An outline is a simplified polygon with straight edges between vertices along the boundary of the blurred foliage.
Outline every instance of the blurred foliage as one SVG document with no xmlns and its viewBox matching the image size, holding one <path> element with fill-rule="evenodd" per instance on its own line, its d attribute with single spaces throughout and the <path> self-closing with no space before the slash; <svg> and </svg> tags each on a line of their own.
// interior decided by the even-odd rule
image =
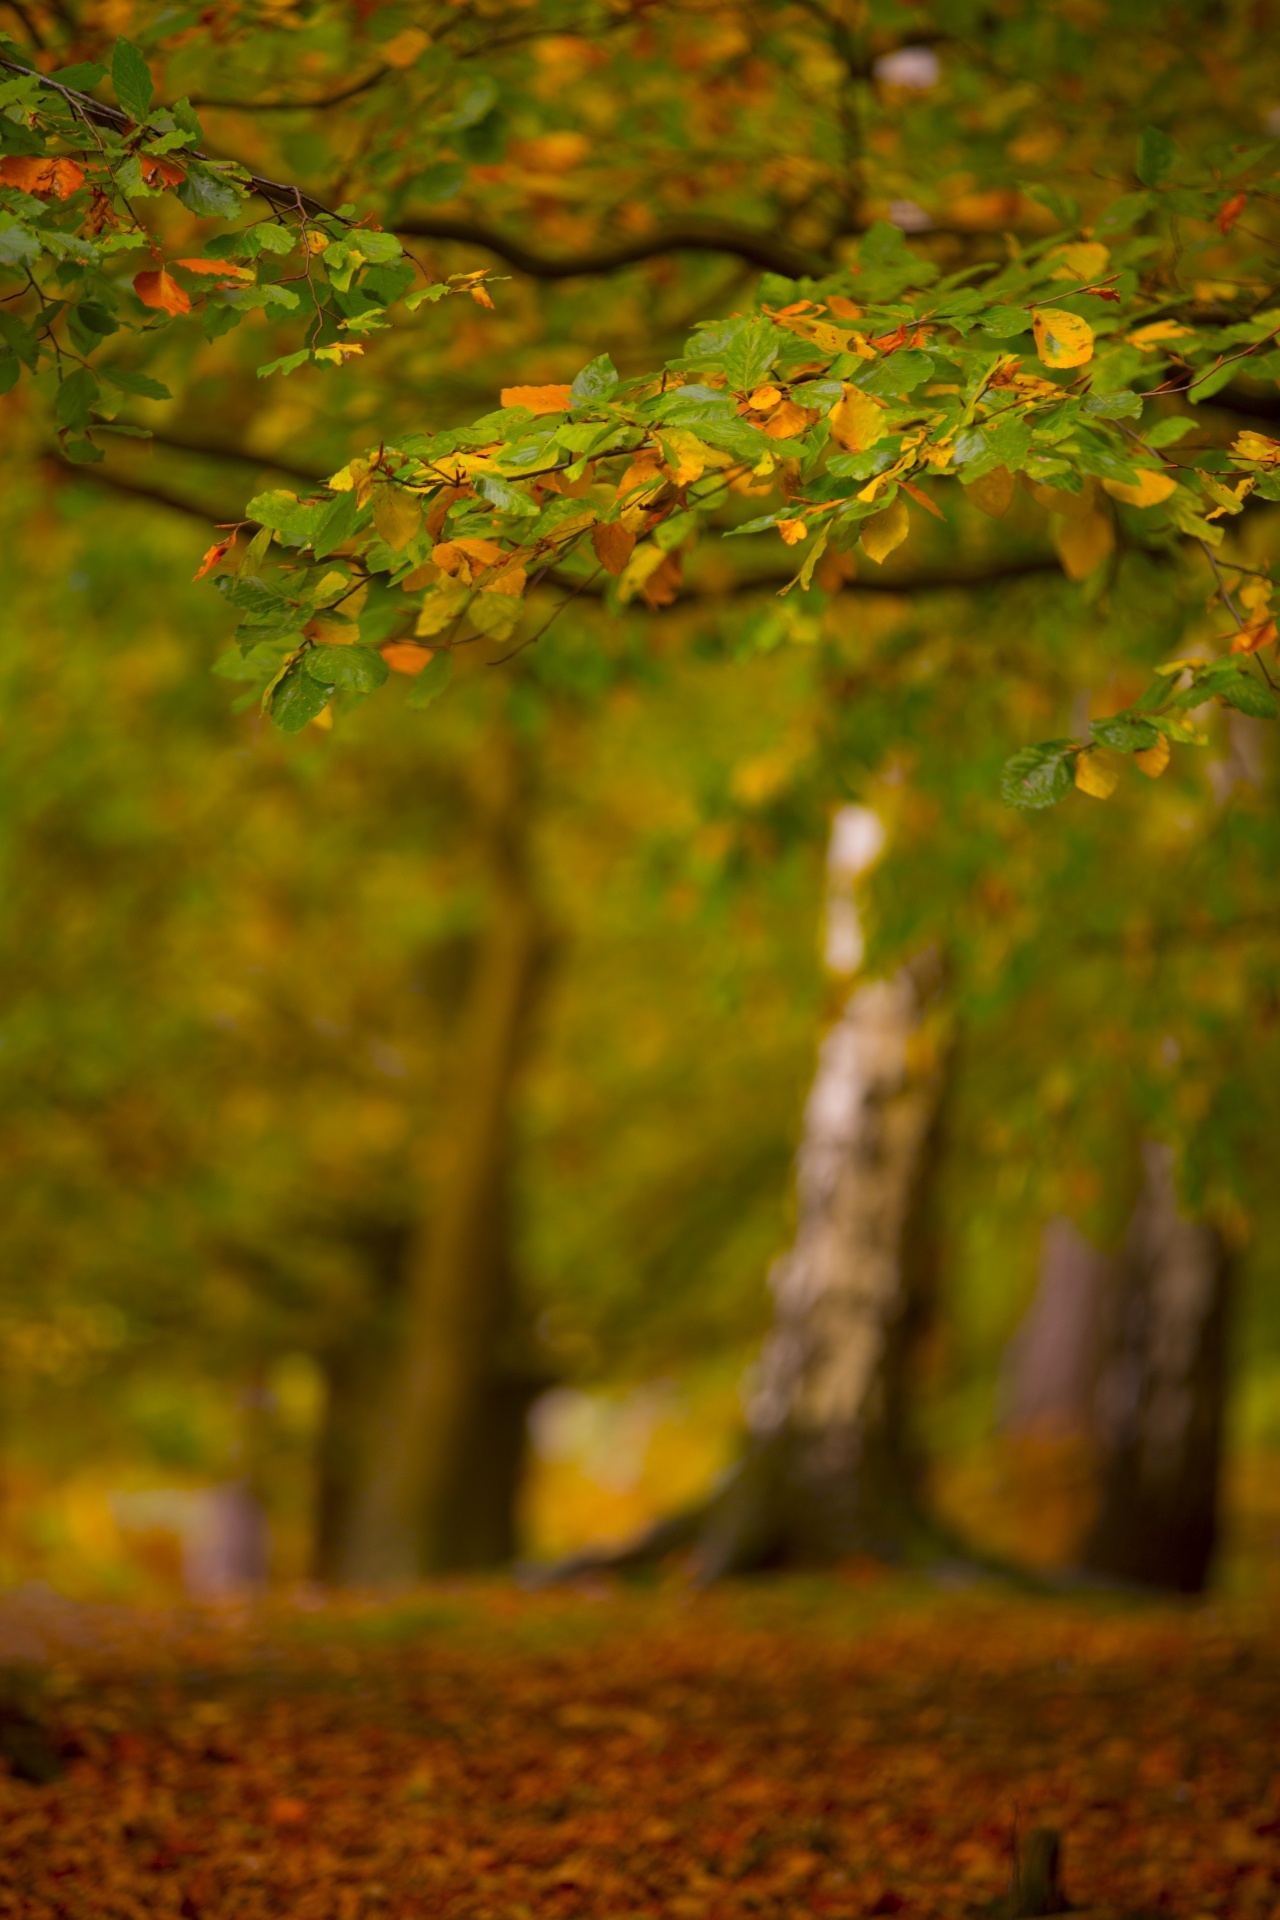
<svg viewBox="0 0 1280 1920">
<path fill-rule="evenodd" d="M 555 936 L 548 991 L 520 1097 L 518 1257 L 547 1377 L 620 1395 L 667 1376 L 711 1410 L 688 1449 L 711 1467 L 736 1374 L 768 1316 L 763 1277 L 787 1230 L 789 1167 L 817 1030 L 841 989 L 821 971 L 822 848 L 831 807 L 852 798 L 879 809 L 890 841 L 861 902 L 873 970 L 936 944 L 945 958 L 961 1036 L 948 1127 L 946 1313 L 928 1360 L 926 1416 L 940 1452 L 972 1446 L 989 1426 L 994 1366 L 1032 1283 L 1039 1223 L 1062 1209 L 1114 1244 L 1135 1186 L 1134 1143 L 1148 1129 L 1178 1144 L 1188 1201 L 1220 1218 L 1244 1253 L 1240 1440 L 1272 1438 L 1280 1231 L 1269 1147 L 1278 1118 L 1275 780 L 1263 724 L 1215 704 L 1199 712 L 1209 749 L 1039 816 L 1001 805 L 1000 768 L 1024 739 L 1077 739 L 1136 699 L 1162 662 L 1220 651 L 1224 617 L 1204 557 L 1142 551 L 1149 510 L 1119 507 L 1119 545 L 1081 582 L 1059 572 L 1046 505 L 1021 491 L 997 524 L 948 490 L 947 524 L 914 522 L 910 569 L 827 572 L 780 600 L 707 556 L 694 599 L 567 606 L 546 638 L 495 669 L 508 644 L 462 649 L 447 697 L 415 710 L 416 674 L 288 739 L 233 703 L 210 667 L 228 640 L 227 609 L 191 577 L 216 523 L 236 521 L 251 495 L 312 489 L 379 438 L 450 429 L 493 409 L 501 386 L 564 384 L 607 349 L 626 378 L 680 351 L 689 328 L 748 304 L 764 270 L 794 280 L 846 272 L 871 221 L 894 216 L 940 274 L 992 270 L 1128 190 L 1150 194 L 1135 229 L 1177 253 L 1178 295 L 1208 336 L 1231 325 L 1274 227 L 1267 190 L 1220 228 L 1176 194 L 1144 126 L 1174 133 L 1201 199 L 1225 144 L 1264 148 L 1280 93 L 1270 8 L 1139 5 L 886 8 L 281 6 L 180 12 L 116 0 L 92 10 L 29 8 L 37 69 L 111 59 L 121 33 L 144 50 L 161 99 L 191 95 L 211 149 L 392 225 L 437 286 L 499 263 L 491 310 L 464 298 L 392 313 L 349 362 L 257 378 L 257 368 L 298 349 L 293 310 L 159 316 L 126 294 L 99 361 L 167 386 L 167 400 L 130 388 L 119 417 L 154 434 L 69 472 L 48 369 L 5 395 L 3 732 L 0 736 L 0 1249 L 10 1513 L 47 1474 L 226 1476 L 253 1466 L 280 1517 L 302 1509 L 323 1361 L 371 1290 L 381 1240 L 429 1214 L 440 1171 L 454 1022 L 485 913 L 470 765 L 497 716 L 530 746 L 535 874 Z M 1232 376 L 1194 412 L 1209 471 L 1244 423 L 1275 420 L 1275 371 Z M 1268 569 L 1278 509 L 1251 500 L 1217 550 L 1238 568 Z M 142 207 L 170 260 L 205 245 L 210 226 L 170 193 Z M 375 592 L 360 637 L 382 645 L 393 629 Z M 1147 424 L 1189 411 L 1177 397 L 1150 404 Z"/>
</svg>

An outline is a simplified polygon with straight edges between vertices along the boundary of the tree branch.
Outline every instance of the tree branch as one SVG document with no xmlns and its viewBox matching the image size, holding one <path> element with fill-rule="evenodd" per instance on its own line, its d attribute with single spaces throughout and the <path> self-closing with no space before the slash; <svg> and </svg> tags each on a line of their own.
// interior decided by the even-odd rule
<svg viewBox="0 0 1280 1920">
<path fill-rule="evenodd" d="M 111 126 L 122 132 L 131 129 L 135 123 L 122 110 L 97 101 L 89 94 L 66 86 L 17 61 L 0 56 L 0 68 L 35 80 L 43 88 L 59 95 L 86 121 Z M 355 223 L 331 211 L 321 202 L 293 185 L 273 181 L 244 168 L 243 177 L 252 190 L 273 207 L 282 207 L 312 215 L 325 215 L 349 227 Z M 228 163 L 201 151 L 191 150 L 187 156 L 215 168 Z"/>
<path fill-rule="evenodd" d="M 256 113 L 262 111 L 322 111 L 343 103 L 373 88 L 391 73 L 392 69 L 382 65 L 360 80 L 333 94 L 308 100 L 261 100 L 253 101 L 211 96 L 191 96 L 189 104 L 194 108 L 211 108 Z"/>
<path fill-rule="evenodd" d="M 660 255 L 678 252 L 696 252 L 729 255 L 789 278 L 820 277 L 833 271 L 834 261 L 794 245 L 784 237 L 724 221 L 689 221 L 570 256 L 548 256 L 528 247 L 522 240 L 469 220 L 419 216 L 396 219 L 395 230 L 399 235 L 459 242 L 490 252 L 519 271 L 535 278 L 554 280 L 590 275 L 603 275 Z"/>
</svg>

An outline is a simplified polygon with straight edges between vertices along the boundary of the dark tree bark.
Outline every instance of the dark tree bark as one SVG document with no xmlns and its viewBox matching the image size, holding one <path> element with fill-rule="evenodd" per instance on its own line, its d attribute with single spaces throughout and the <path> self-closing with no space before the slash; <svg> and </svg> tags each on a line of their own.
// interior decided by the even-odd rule
<svg viewBox="0 0 1280 1920">
<path fill-rule="evenodd" d="M 1035 1296 L 1005 1356 L 1001 1386 L 1001 1424 L 1008 1433 L 1089 1436 L 1094 1426 L 1102 1316 L 1115 1276 L 1115 1262 L 1090 1243 L 1070 1219 L 1058 1215 L 1044 1227 Z"/>
<path fill-rule="evenodd" d="M 550 948 L 531 874 L 526 835 L 530 798 L 525 756 L 511 731 L 497 728 L 477 771 L 477 806 L 490 882 L 490 905 L 459 1026 L 453 1098 L 437 1122 L 450 1144 L 448 1168 L 431 1213 L 409 1237 L 388 1367 L 377 1367 L 377 1403 L 358 1489 L 346 1495 L 349 1515 L 335 1572 L 346 1582 L 372 1584 L 503 1564 L 514 1551 L 514 1513 L 528 1402 L 543 1383 L 525 1375 L 514 1357 L 516 1305 L 510 1243 L 511 1112 L 537 987 Z M 368 1391 L 352 1384 L 352 1403 Z"/>
<path fill-rule="evenodd" d="M 1221 1234 L 1211 1225 L 1189 1221 L 1180 1214 L 1170 1149 L 1153 1143 L 1145 1148 L 1145 1177 L 1105 1316 L 1096 1415 L 1100 1460 L 1100 1506 L 1082 1557 L 1086 1571 L 1167 1591 L 1201 1592 L 1208 1576 L 1218 1530 L 1218 1496 L 1226 1390 L 1226 1337 L 1232 1278 L 1232 1262 Z"/>
</svg>

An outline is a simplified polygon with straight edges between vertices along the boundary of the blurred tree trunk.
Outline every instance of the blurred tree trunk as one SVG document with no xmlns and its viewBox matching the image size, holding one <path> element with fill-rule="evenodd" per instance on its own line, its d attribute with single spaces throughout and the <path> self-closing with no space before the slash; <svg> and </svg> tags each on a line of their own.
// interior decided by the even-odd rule
<svg viewBox="0 0 1280 1920">
<path fill-rule="evenodd" d="M 509 1226 L 512 1103 L 548 941 L 531 876 L 527 837 L 530 796 L 526 757 L 511 730 L 496 728 L 476 769 L 478 819 L 489 883 L 489 906 L 459 1027 L 452 1099 L 435 1124 L 449 1145 L 431 1216 L 412 1237 L 404 1258 L 403 1293 L 390 1371 L 377 1369 L 377 1405 L 358 1497 L 348 1494 L 349 1517 L 337 1563 L 337 1576 L 348 1582 L 373 1583 L 502 1564 L 514 1550 L 514 1504 L 522 1456 L 527 1404 L 540 1383 L 523 1379 L 510 1365 L 515 1306 Z M 369 1390 L 351 1382 L 351 1406 Z"/>
<path fill-rule="evenodd" d="M 1230 1255 L 1216 1227 L 1187 1220 L 1179 1213 L 1172 1152 L 1151 1143 L 1144 1150 L 1145 1178 L 1104 1315 L 1096 1417 L 1100 1459 L 1100 1506 L 1082 1557 L 1086 1571 L 1180 1593 L 1203 1590 L 1217 1537 L 1219 1480 L 1226 1390 L 1226 1335 L 1232 1276 Z"/>
<path fill-rule="evenodd" d="M 695 1551 L 702 1578 L 781 1563 L 821 1563 L 859 1552 L 899 1559 L 930 1536 L 920 1500 L 921 1466 L 909 1422 L 911 1360 L 934 1291 L 936 1253 L 931 1204 L 944 1076 L 942 1051 L 929 1023 L 930 966 L 924 964 L 855 988 L 823 1043 L 807 1106 L 797 1169 L 798 1220 L 793 1244 L 773 1269 L 774 1320 L 759 1362 L 743 1464 L 709 1511 Z"/>
</svg>

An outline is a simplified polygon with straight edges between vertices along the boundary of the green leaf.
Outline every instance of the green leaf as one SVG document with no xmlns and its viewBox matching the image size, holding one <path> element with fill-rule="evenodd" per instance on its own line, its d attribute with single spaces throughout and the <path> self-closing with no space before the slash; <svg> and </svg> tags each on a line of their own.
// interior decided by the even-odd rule
<svg viewBox="0 0 1280 1920">
<path fill-rule="evenodd" d="M 1246 668 L 1230 676 L 1214 677 L 1211 688 L 1212 692 L 1238 711 L 1248 716 L 1263 719 L 1275 719 L 1280 711 L 1273 693 Z"/>
<path fill-rule="evenodd" d="M 532 501 L 520 490 L 498 475 L 483 474 L 478 476 L 476 482 L 478 489 L 495 507 L 504 512 L 525 517 L 536 517 L 540 510 L 536 503 Z"/>
<path fill-rule="evenodd" d="M 587 405 L 594 401 L 606 398 L 618 386 L 619 376 L 610 357 L 607 353 L 592 361 L 577 374 L 571 386 L 571 403 L 577 406 Z"/>
<path fill-rule="evenodd" d="M 96 372 L 104 382 L 120 391 L 148 399 L 165 400 L 172 398 L 171 390 L 161 382 L 146 374 L 99 366 Z"/>
<path fill-rule="evenodd" d="M 295 664 L 278 684 L 270 698 L 269 711 L 274 724 L 285 733 L 297 733 L 327 705 L 332 689 L 319 683 Z"/>
<path fill-rule="evenodd" d="M 154 85 L 147 63 L 139 49 L 123 36 L 116 40 L 112 59 L 111 76 L 116 97 L 123 110 L 136 122 L 143 122 L 149 113 L 154 95 Z"/>
<path fill-rule="evenodd" d="M 16 221 L 12 215 L 2 214 L 0 218 L 0 265 L 18 265 L 39 259 L 42 250 L 39 237 Z"/>
<path fill-rule="evenodd" d="M 1073 788 L 1072 761 L 1075 750 L 1075 742 L 1053 741 L 1021 749 L 1006 762 L 1001 783 L 1001 796 L 1006 805 L 1022 810 L 1044 808 L 1058 803 Z"/>
<path fill-rule="evenodd" d="M 1138 179 L 1147 187 L 1155 187 L 1167 177 L 1180 157 L 1179 147 L 1171 137 L 1156 127 L 1146 126 L 1140 135 L 1135 170 Z"/>
<path fill-rule="evenodd" d="M 258 367 L 256 373 L 258 378 L 265 378 L 277 372 L 285 376 L 311 360 L 310 349 L 304 348 Z"/>
<path fill-rule="evenodd" d="M 1148 446 L 1158 449 L 1174 445 L 1190 434 L 1199 430 L 1199 423 L 1184 416 L 1173 415 L 1157 421 L 1145 436 Z"/>
<path fill-rule="evenodd" d="M 1137 393 L 1126 390 L 1114 393 L 1085 395 L 1081 403 L 1081 411 L 1086 415 L 1106 419 L 1138 418 L 1142 415 L 1143 397 Z"/>
<path fill-rule="evenodd" d="M 56 424 L 61 431 L 83 431 L 90 423 L 91 410 L 100 393 L 98 382 L 88 369 L 80 368 L 61 382 L 55 399 L 54 412 Z"/>
<path fill-rule="evenodd" d="M 390 670 L 382 655 L 369 647 L 354 645 L 325 645 L 311 648 L 305 655 L 301 664 L 312 679 L 328 687 L 342 692 L 368 693 L 385 683 Z"/>
<path fill-rule="evenodd" d="M 761 384 L 778 356 L 782 340 L 781 332 L 773 322 L 762 316 L 756 316 L 738 333 L 725 351 L 723 364 L 728 386 L 735 393 L 748 393 Z"/>
<path fill-rule="evenodd" d="M 0 337 L 5 343 L 31 371 L 35 371 L 38 362 L 39 344 L 32 330 L 4 308 L 0 306 Z"/>
<path fill-rule="evenodd" d="M 55 70 L 49 77 L 60 85 L 76 91 L 88 91 L 98 84 L 106 75 L 107 70 L 97 62 L 83 62 Z"/>
<path fill-rule="evenodd" d="M 206 217 L 231 218 L 240 210 L 244 195 L 226 179 L 209 169 L 193 165 L 188 168 L 186 178 L 177 189 L 177 199 L 195 214 Z"/>
<path fill-rule="evenodd" d="M 1120 752 L 1143 751 L 1154 745 L 1158 736 L 1157 731 L 1147 720 L 1126 715 L 1111 716 L 1091 723 L 1090 731 L 1098 745 Z"/>
<path fill-rule="evenodd" d="M 1150 209 L 1155 203 L 1155 197 L 1149 192 L 1139 192 L 1122 196 L 1103 212 L 1095 226 L 1095 237 L 1111 242 L 1119 234 L 1129 231 Z"/>
<path fill-rule="evenodd" d="M 318 559 L 325 557 L 344 544 L 354 531 L 360 512 L 354 488 L 337 496 L 330 510 L 312 536 L 312 549 Z"/>
<path fill-rule="evenodd" d="M 425 708 L 444 693 L 452 676 L 454 662 L 452 652 L 441 650 L 434 653 L 432 658 L 422 671 L 415 677 L 406 701 L 407 705 L 414 708 Z"/>
</svg>

